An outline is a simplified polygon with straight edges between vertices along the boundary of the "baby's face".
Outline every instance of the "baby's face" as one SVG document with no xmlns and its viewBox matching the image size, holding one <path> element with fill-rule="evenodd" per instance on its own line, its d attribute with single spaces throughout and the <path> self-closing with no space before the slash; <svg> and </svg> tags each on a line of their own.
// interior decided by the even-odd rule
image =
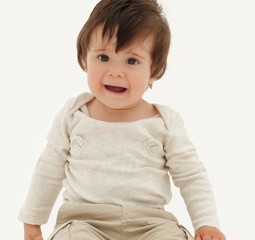
<svg viewBox="0 0 255 240">
<path fill-rule="evenodd" d="M 124 109 L 132 107 L 140 102 L 144 93 L 148 87 L 148 85 L 154 81 L 151 77 L 151 67 L 152 61 L 151 57 L 152 37 L 147 38 L 142 42 L 137 42 L 120 51 L 115 52 L 116 40 L 116 34 L 110 39 L 102 39 L 102 27 L 97 27 L 94 31 L 90 39 L 90 46 L 88 50 L 87 57 L 84 62 L 86 66 L 87 72 L 88 84 L 93 95 L 102 103 L 110 108 L 119 109 Z"/>
</svg>

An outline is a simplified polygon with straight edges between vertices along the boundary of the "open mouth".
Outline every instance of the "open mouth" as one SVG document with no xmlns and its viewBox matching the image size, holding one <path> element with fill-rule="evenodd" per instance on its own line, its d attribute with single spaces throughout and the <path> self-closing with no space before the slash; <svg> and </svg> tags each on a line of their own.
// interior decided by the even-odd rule
<svg viewBox="0 0 255 240">
<path fill-rule="evenodd" d="M 116 93 L 124 93 L 127 89 L 127 88 L 115 86 L 107 85 L 105 85 L 105 88 L 110 91 Z"/>
</svg>

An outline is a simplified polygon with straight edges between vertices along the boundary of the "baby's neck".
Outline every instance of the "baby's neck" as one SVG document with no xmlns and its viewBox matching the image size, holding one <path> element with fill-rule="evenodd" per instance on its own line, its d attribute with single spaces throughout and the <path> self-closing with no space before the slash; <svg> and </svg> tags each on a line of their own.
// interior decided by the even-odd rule
<svg viewBox="0 0 255 240">
<path fill-rule="evenodd" d="M 140 101 L 140 102 L 133 106 L 129 108 L 123 109 L 116 109 L 110 108 L 104 105 L 95 98 L 86 104 L 89 114 L 90 117 L 98 120 L 110 122 L 130 122 L 139 120 L 144 119 L 151 118 L 158 114 L 158 112 L 156 108 L 151 104 L 143 100 Z"/>
</svg>

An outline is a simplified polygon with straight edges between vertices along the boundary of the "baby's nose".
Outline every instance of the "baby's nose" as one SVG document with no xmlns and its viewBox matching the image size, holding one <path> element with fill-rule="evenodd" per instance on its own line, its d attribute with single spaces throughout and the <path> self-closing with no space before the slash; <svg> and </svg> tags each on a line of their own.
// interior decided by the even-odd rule
<svg viewBox="0 0 255 240">
<path fill-rule="evenodd" d="M 111 64 L 111 65 L 108 71 L 107 72 L 107 76 L 110 77 L 119 78 L 123 78 L 124 76 L 124 70 L 118 65 L 120 64 Z"/>
</svg>

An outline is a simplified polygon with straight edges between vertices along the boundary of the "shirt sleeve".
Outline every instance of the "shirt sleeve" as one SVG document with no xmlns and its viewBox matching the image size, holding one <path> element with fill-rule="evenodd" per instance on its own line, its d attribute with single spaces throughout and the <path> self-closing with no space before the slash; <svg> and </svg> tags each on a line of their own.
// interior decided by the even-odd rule
<svg viewBox="0 0 255 240">
<path fill-rule="evenodd" d="M 67 155 L 69 151 L 69 130 L 68 124 L 70 108 L 68 102 L 58 113 L 56 116 L 51 129 L 47 137 L 47 144 L 37 162 L 27 196 L 27 197 L 23 206 L 19 213 L 18 219 L 24 223 L 40 225 L 45 224 L 48 220 L 53 206 L 62 188 L 62 182 L 65 177 L 65 164 L 67 160 Z"/>
<path fill-rule="evenodd" d="M 219 228 L 219 225 L 215 201 L 211 185 L 210 184 L 206 170 L 203 164 L 199 159 L 194 145 L 190 140 L 184 125 L 182 117 L 177 113 L 175 113 L 171 120 L 169 131 L 165 141 L 165 149 L 167 162 L 166 164 L 169 168 L 170 174 L 173 180 L 174 184 L 178 187 L 183 198 L 192 221 L 193 226 L 195 230 L 202 226 L 210 226 Z"/>
</svg>

